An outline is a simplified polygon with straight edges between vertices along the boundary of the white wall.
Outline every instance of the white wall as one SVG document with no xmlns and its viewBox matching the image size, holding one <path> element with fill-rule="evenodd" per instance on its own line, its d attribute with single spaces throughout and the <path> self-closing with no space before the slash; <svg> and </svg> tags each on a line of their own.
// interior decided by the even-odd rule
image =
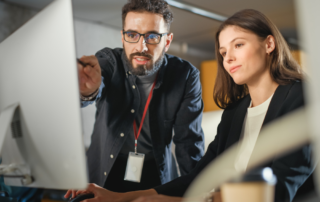
<svg viewBox="0 0 320 202">
<path fill-rule="evenodd" d="M 4 2 L 0 2 L 0 43 L 11 34 L 27 21 L 37 13 L 37 11 L 32 9 L 26 8 L 26 7 L 9 4 Z"/>
<path fill-rule="evenodd" d="M 94 54 L 99 50 L 106 47 L 114 48 L 118 47 L 122 47 L 121 36 L 120 30 L 114 28 L 99 24 L 91 22 L 82 21 L 82 20 L 75 19 L 74 23 L 75 27 L 75 31 L 77 51 L 77 56 L 80 57 L 83 55 L 90 55 Z"/>
<path fill-rule="evenodd" d="M 208 146 L 214 139 L 216 135 L 217 131 L 218 124 L 220 123 L 223 110 L 216 110 L 218 111 L 204 112 L 203 115 L 202 124 L 202 128 L 204 132 L 205 138 L 205 151 L 207 150 Z"/>
<path fill-rule="evenodd" d="M 75 29 L 76 44 L 77 56 L 78 58 L 84 55 L 93 55 L 99 50 L 105 47 L 114 48 L 118 47 L 122 47 L 121 37 L 120 30 L 109 27 L 91 22 L 88 22 L 76 19 L 74 23 Z M 85 147 L 89 147 L 91 140 L 91 135 L 93 130 L 93 126 L 95 121 L 95 114 L 96 110 L 95 104 L 91 105 L 81 109 L 82 115 L 83 126 L 84 138 Z"/>
</svg>

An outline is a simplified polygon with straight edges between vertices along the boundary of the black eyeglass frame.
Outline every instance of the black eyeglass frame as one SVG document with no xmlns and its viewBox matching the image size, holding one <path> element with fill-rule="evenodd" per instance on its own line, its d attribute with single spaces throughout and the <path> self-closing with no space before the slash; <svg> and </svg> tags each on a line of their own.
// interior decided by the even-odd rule
<svg viewBox="0 0 320 202">
<path fill-rule="evenodd" d="M 141 34 L 137 32 L 133 31 L 124 31 L 123 29 L 123 36 L 125 41 L 129 43 L 137 43 L 141 40 L 140 39 L 142 35 L 144 38 L 144 42 L 148 44 L 155 45 L 160 43 L 163 36 L 168 34 L 170 33 L 151 33 Z M 147 35 L 148 34 L 155 34 L 161 37 L 160 38 L 160 39 L 158 43 L 149 43 L 145 40 L 145 35 Z M 135 42 L 130 42 L 125 39 L 125 34 L 130 32 L 133 32 L 139 34 L 139 39 Z"/>
</svg>

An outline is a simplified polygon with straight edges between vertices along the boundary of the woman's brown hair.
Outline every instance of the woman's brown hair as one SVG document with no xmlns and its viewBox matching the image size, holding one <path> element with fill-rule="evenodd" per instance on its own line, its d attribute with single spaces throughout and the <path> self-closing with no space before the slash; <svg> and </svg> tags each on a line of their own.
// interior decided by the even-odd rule
<svg viewBox="0 0 320 202">
<path fill-rule="evenodd" d="M 249 93 L 246 85 L 237 85 L 232 78 L 224 68 L 223 65 L 223 58 L 219 52 L 220 45 L 219 42 L 219 36 L 222 30 L 229 26 L 237 26 L 243 29 L 251 32 L 255 34 L 263 40 L 267 38 L 271 34 L 275 40 L 275 49 L 270 54 L 267 62 L 270 67 L 270 75 L 273 80 L 280 85 L 285 85 L 297 80 L 301 80 L 302 78 L 300 66 L 298 64 L 294 59 L 286 42 L 277 28 L 265 15 L 258 11 L 251 9 L 246 9 L 236 13 L 221 24 L 216 34 L 215 38 L 216 42 L 215 47 L 218 66 L 218 70 L 213 95 L 215 103 L 221 108 L 225 108 L 235 103 Z"/>
</svg>

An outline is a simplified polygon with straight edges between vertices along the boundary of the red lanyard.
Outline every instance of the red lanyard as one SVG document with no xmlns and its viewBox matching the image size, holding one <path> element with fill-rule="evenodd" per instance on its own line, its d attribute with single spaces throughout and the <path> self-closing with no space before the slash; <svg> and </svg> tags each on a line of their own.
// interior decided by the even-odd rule
<svg viewBox="0 0 320 202">
<path fill-rule="evenodd" d="M 140 134 L 144 121 L 149 105 L 152 97 L 154 88 L 156 83 L 158 74 L 157 74 L 151 90 L 148 97 L 144 110 L 143 114 L 139 128 L 139 130 L 137 134 L 136 127 L 136 123 L 135 119 L 133 122 L 133 126 L 135 139 L 135 153 L 137 153 L 137 140 Z"/>
</svg>

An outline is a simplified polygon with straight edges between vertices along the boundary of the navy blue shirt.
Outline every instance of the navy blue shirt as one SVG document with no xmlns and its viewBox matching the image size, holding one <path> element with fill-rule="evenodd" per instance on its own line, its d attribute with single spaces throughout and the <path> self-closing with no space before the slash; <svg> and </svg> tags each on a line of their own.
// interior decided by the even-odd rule
<svg viewBox="0 0 320 202">
<path fill-rule="evenodd" d="M 165 54 L 164 61 L 159 71 L 158 77 L 149 108 L 149 120 L 153 150 L 153 154 L 156 161 L 161 182 L 163 184 L 172 180 L 177 176 L 171 151 L 171 145 L 172 139 L 176 146 L 175 151 L 181 175 L 185 175 L 191 171 L 204 154 L 204 136 L 201 126 L 203 106 L 201 95 L 201 86 L 199 76 L 199 71 L 190 63 L 172 55 Z M 136 85 L 136 76 L 131 73 L 125 63 L 125 55 L 122 48 L 113 49 L 106 48 L 96 53 L 102 72 L 103 81 L 100 87 L 100 91 L 95 101 L 97 109 L 95 125 L 91 139 L 91 144 L 87 152 L 89 172 L 89 182 L 103 186 L 106 179 L 124 143 L 129 136 L 133 136 L 133 121 L 137 115 L 135 112 L 140 108 L 140 95 Z M 82 102 L 83 107 L 91 103 L 92 102 Z"/>
</svg>

